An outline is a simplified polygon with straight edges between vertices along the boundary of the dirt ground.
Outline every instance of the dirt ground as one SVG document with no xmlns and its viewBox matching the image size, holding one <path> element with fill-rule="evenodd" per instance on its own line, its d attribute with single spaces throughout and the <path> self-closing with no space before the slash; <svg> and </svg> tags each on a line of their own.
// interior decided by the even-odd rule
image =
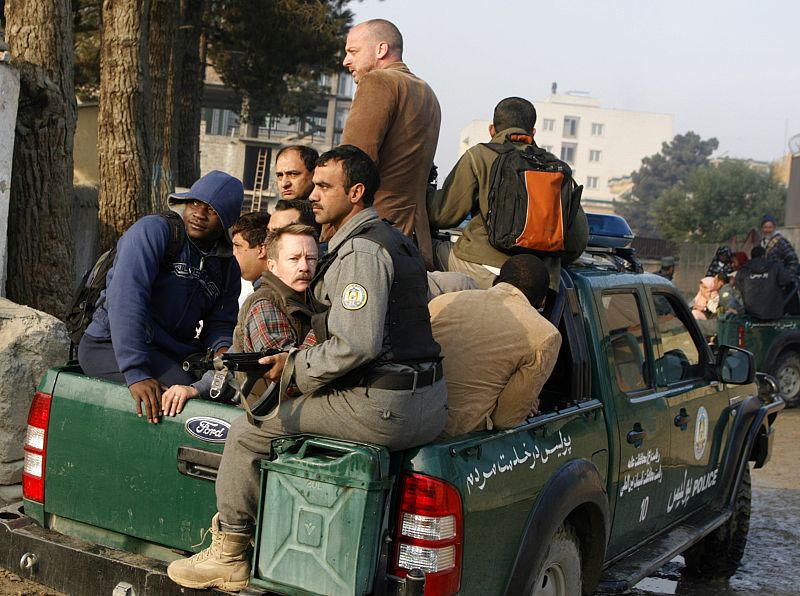
<svg viewBox="0 0 800 596">
<path fill-rule="evenodd" d="M 641 582 L 631 594 L 654 596 L 672 594 L 691 596 L 788 596 L 800 593 L 800 569 L 796 564 L 796 545 L 800 543 L 800 481 L 796 467 L 800 445 L 800 408 L 781 412 L 776 423 L 776 435 L 772 459 L 764 468 L 752 471 L 753 495 L 753 510 L 748 544 L 741 569 L 729 582 L 709 584 L 686 582 L 680 577 L 681 561 L 677 559 L 666 566 L 655 576 Z M 65 596 L 38 584 L 24 579 L 0 567 L 0 596 Z"/>
<path fill-rule="evenodd" d="M 53 591 L 40 584 L 24 579 L 0 567 L 0 596 L 64 596 L 59 592 Z"/>
</svg>

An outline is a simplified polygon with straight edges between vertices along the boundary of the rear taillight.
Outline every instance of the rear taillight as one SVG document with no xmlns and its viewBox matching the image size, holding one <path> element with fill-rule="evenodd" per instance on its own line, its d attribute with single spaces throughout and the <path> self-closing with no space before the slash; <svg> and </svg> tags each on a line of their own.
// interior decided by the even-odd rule
<svg viewBox="0 0 800 596">
<path fill-rule="evenodd" d="M 34 396 L 29 412 L 26 436 L 24 446 L 23 494 L 26 499 L 44 503 L 44 480 L 45 460 L 47 441 L 47 432 L 52 396 L 37 392 Z"/>
<path fill-rule="evenodd" d="M 745 347 L 745 331 L 744 326 L 740 324 L 738 327 L 738 345 L 741 349 Z"/>
<path fill-rule="evenodd" d="M 440 480 L 422 475 L 409 473 L 403 475 L 399 500 L 397 524 L 395 531 L 395 548 L 392 569 L 396 576 L 405 577 L 410 569 L 418 568 L 426 573 L 425 596 L 448 596 L 459 591 L 460 586 L 463 528 L 463 517 L 461 497 L 455 487 Z"/>
</svg>

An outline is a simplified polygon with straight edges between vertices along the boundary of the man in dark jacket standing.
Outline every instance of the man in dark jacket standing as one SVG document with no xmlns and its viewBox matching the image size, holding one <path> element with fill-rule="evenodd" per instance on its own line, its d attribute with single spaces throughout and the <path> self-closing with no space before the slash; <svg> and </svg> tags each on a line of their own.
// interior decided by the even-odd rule
<svg viewBox="0 0 800 596">
<path fill-rule="evenodd" d="M 784 314 L 784 308 L 785 300 L 789 293 L 796 290 L 795 277 L 783 266 L 779 262 L 768 259 L 765 255 L 765 248 L 756 245 L 751 252 L 751 259 L 736 273 L 735 282 L 742 295 L 745 311 L 749 314 L 759 319 L 765 320 L 780 319 Z"/>
<path fill-rule="evenodd" d="M 374 204 L 380 217 L 389 221 L 407 236 L 414 238 L 428 268 L 433 269 L 431 241 L 425 202 L 427 183 L 438 140 L 441 118 L 440 106 L 434 92 L 427 83 L 412 73 L 402 61 L 403 39 L 397 27 L 389 21 L 376 19 L 356 25 L 348 34 L 343 65 L 349 69 L 358 88 L 342 134 L 342 143 L 355 145 L 367 153 L 378 165 L 381 182 Z"/>
<path fill-rule="evenodd" d="M 84 372 L 88 375 L 126 383 L 136 404 L 137 413 L 142 416 L 142 404 L 148 422 L 158 422 L 163 385 L 190 384 L 193 380 L 180 366 L 188 355 L 210 349 L 217 353 L 228 349 L 236 320 L 240 282 L 240 271 L 232 253 L 229 229 L 240 215 L 244 188 L 239 180 L 219 171 L 212 171 L 195 182 L 188 192 L 171 194 L 169 198 L 170 209 L 180 214 L 185 224 L 186 238 L 175 259 L 165 263 L 171 227 L 163 217 L 156 215 L 145 216 L 132 225 L 119 240 L 114 264 L 107 276 L 107 285 L 79 346 L 78 357 Z M 203 325 L 199 338 L 196 331 L 201 320 Z"/>
<path fill-rule="evenodd" d="M 761 220 L 761 228 L 762 236 L 761 245 L 765 250 L 765 255 L 768 260 L 779 262 L 794 275 L 800 275 L 800 262 L 792 244 L 777 231 L 775 219 L 770 215 L 764 215 Z"/>
</svg>

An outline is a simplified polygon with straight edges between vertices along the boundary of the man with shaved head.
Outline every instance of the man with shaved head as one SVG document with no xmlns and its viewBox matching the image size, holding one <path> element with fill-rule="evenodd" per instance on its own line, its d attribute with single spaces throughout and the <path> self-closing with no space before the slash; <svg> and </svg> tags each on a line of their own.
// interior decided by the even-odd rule
<svg viewBox="0 0 800 596">
<path fill-rule="evenodd" d="M 348 34 L 343 65 L 349 69 L 358 88 L 343 132 L 342 143 L 355 145 L 367 153 L 378 165 L 381 182 L 374 205 L 380 216 L 415 240 L 430 270 L 433 264 L 430 232 L 425 201 L 427 184 L 439 135 L 441 116 L 438 100 L 429 85 L 411 72 L 402 60 L 403 48 L 402 35 L 394 24 L 381 18 L 357 24 Z"/>
</svg>

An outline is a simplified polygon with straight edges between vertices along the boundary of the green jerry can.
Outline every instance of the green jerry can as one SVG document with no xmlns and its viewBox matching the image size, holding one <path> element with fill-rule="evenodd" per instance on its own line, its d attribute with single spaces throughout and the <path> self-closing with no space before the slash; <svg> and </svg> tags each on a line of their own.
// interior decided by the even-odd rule
<svg viewBox="0 0 800 596">
<path fill-rule="evenodd" d="M 309 436 L 276 439 L 273 443 L 274 461 L 263 460 L 261 466 L 261 498 L 252 571 L 252 584 L 286 595 L 315 594 L 330 596 L 361 595 L 371 591 L 379 551 L 385 501 L 390 486 L 388 450 L 380 446 Z"/>
</svg>

